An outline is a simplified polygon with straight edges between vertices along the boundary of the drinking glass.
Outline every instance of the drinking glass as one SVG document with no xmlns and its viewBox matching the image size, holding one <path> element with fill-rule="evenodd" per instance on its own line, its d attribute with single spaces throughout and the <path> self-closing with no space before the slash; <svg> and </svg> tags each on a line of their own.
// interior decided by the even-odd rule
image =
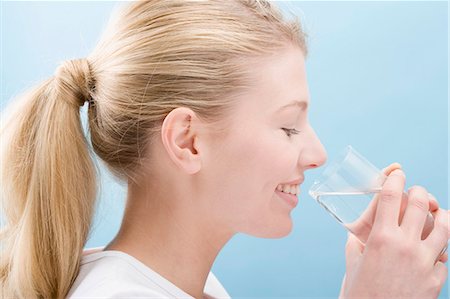
<svg viewBox="0 0 450 299">
<path fill-rule="evenodd" d="M 309 191 L 310 196 L 314 198 L 321 206 L 349 231 L 353 234 L 364 244 L 365 244 L 372 228 L 378 199 L 382 186 L 387 178 L 385 174 L 371 163 L 363 156 L 356 151 L 352 146 L 348 145 L 338 156 L 334 161 L 325 168 L 321 176 L 314 182 Z M 434 216 L 429 212 L 421 236 L 422 240 L 426 238 L 432 230 L 434 226 Z M 407 202 L 407 194 L 403 192 L 401 211 L 405 210 Z M 438 258 L 446 251 L 447 246 L 444 247 Z M 399 215 L 399 224 L 400 224 L 404 214 Z"/>
</svg>

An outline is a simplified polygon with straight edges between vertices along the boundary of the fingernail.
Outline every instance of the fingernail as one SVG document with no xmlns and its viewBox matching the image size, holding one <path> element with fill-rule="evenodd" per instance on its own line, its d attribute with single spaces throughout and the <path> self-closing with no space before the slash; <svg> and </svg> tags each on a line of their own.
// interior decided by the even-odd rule
<svg viewBox="0 0 450 299">
<path fill-rule="evenodd" d="M 400 163 L 396 162 L 391 165 L 392 168 L 396 168 L 401 169 L 402 167 Z"/>
<path fill-rule="evenodd" d="M 395 162 L 390 165 L 382 169 L 383 173 L 384 172 L 389 169 L 399 169 L 403 167 L 399 164 L 401 163 Z"/>
<path fill-rule="evenodd" d="M 390 174 L 393 174 L 398 175 L 405 176 L 403 171 L 401 169 L 397 169 L 395 170 Z"/>
</svg>

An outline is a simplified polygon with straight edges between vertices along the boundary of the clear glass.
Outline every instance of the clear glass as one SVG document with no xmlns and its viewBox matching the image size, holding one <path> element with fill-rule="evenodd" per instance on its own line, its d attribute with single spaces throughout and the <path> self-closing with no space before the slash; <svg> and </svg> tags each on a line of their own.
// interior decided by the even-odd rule
<svg viewBox="0 0 450 299">
<path fill-rule="evenodd" d="M 376 209 L 378 195 L 387 177 L 383 172 L 376 167 L 349 145 L 339 155 L 334 161 L 325 168 L 323 173 L 313 184 L 309 191 L 310 196 L 314 198 L 318 203 L 349 231 L 355 235 L 362 243 L 366 242 L 372 227 L 373 222 Z M 431 213 L 429 213 L 422 234 L 422 240 L 426 238 L 432 230 L 434 226 L 434 219 Z M 406 207 L 407 201 L 407 194 L 403 192 L 402 205 L 402 211 Z M 401 223 L 403 212 L 399 218 L 399 223 Z M 441 253 L 442 254 L 447 250 L 446 246 Z"/>
</svg>

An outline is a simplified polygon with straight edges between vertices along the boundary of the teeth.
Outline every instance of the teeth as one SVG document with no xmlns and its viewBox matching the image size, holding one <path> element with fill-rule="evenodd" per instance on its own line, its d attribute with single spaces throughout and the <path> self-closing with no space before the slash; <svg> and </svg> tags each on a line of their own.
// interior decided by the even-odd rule
<svg viewBox="0 0 450 299">
<path fill-rule="evenodd" d="M 300 190 L 299 185 L 278 185 L 277 188 L 278 191 L 282 191 L 282 192 L 296 195 L 300 193 Z"/>
</svg>

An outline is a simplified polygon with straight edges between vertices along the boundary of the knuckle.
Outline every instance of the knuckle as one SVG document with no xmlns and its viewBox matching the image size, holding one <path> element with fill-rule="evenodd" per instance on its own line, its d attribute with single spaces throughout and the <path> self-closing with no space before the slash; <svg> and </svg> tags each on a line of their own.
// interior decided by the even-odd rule
<svg viewBox="0 0 450 299">
<path fill-rule="evenodd" d="M 394 243 L 396 239 L 393 235 L 393 233 L 386 229 L 381 229 L 383 230 L 375 231 L 370 235 L 370 240 L 368 240 L 372 246 L 379 249 L 379 248 L 383 248 L 390 245 Z"/>
<path fill-rule="evenodd" d="M 411 196 L 413 197 L 409 199 L 410 206 L 411 205 L 421 210 L 422 211 L 427 212 L 429 209 L 429 200 L 422 197 L 416 196 Z"/>
<path fill-rule="evenodd" d="M 408 189 L 408 191 L 410 194 L 413 193 L 423 193 L 428 194 L 428 191 L 422 186 L 418 185 L 414 185 Z"/>
<path fill-rule="evenodd" d="M 429 198 L 427 190 L 424 187 L 416 185 L 408 189 L 408 203 L 413 206 L 418 208 L 423 211 L 428 211 L 429 209 Z"/>
<path fill-rule="evenodd" d="M 401 197 L 402 192 L 398 190 L 390 188 L 385 188 L 380 192 L 380 196 L 382 201 L 389 202 L 393 201 Z"/>
<path fill-rule="evenodd" d="M 400 242 L 396 244 L 397 251 L 400 257 L 405 260 L 410 260 L 415 258 L 415 252 L 416 251 L 412 250 L 413 246 L 410 242 Z"/>
<path fill-rule="evenodd" d="M 416 240 L 414 239 L 403 238 L 391 229 L 384 229 L 379 231 L 373 231 L 367 243 L 368 246 L 377 251 L 382 252 L 388 250 L 395 254 L 398 258 L 407 261 L 415 261 L 420 260 L 420 256 L 421 254 L 417 247 Z"/>
</svg>

